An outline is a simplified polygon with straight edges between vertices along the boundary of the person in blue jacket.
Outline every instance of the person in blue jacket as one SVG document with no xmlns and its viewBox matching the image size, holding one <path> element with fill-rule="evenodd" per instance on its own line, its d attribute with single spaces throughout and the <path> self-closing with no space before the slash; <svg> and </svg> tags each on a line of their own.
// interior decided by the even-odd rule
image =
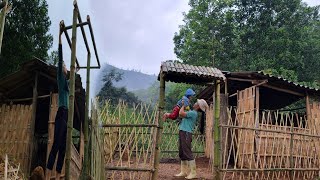
<svg viewBox="0 0 320 180">
<path fill-rule="evenodd" d="M 47 179 L 50 179 L 52 169 L 56 159 L 58 153 L 58 157 L 56 167 L 56 178 L 60 179 L 60 176 L 64 162 L 65 155 L 66 149 L 67 124 L 68 117 L 69 95 L 69 82 L 67 78 L 67 69 L 65 64 L 63 61 L 62 52 L 61 35 L 59 41 L 59 45 L 58 50 L 59 58 L 57 75 L 58 93 L 58 97 L 59 107 L 56 115 L 55 122 L 54 135 L 54 139 L 47 163 Z"/>
<path fill-rule="evenodd" d="M 190 101 L 195 94 L 195 92 L 190 88 L 186 90 L 185 94 L 177 103 L 174 107 L 171 113 L 166 113 L 163 115 L 163 119 L 167 119 L 168 118 L 173 120 L 177 119 L 179 115 L 179 111 L 182 106 L 182 101 L 184 101 L 185 108 L 186 110 L 190 110 L 189 103 L 190 105 Z"/>
</svg>

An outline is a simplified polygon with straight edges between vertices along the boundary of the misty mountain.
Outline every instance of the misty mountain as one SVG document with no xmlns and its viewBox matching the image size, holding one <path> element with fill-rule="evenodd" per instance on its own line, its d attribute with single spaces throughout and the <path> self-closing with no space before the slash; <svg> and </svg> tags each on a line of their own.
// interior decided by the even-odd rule
<svg viewBox="0 0 320 180">
<path fill-rule="evenodd" d="M 109 72 L 110 72 L 110 70 L 114 68 L 118 72 L 119 72 L 123 74 L 122 78 L 123 79 L 118 82 L 114 82 L 115 87 L 126 87 L 128 91 L 135 91 L 143 89 L 147 89 L 158 80 L 156 75 L 150 75 L 139 72 L 135 70 L 127 70 L 121 69 L 111 65 L 107 64 L 108 65 L 103 66 L 98 76 L 98 81 L 102 83 L 97 83 L 97 87 L 96 88 L 98 92 L 99 92 L 103 84 L 102 82 L 103 76 Z"/>
</svg>

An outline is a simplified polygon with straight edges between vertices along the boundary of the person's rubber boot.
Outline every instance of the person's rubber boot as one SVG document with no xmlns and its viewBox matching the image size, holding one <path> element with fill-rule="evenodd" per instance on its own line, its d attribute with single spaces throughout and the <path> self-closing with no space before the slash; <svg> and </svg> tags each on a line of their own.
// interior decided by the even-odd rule
<svg viewBox="0 0 320 180">
<path fill-rule="evenodd" d="M 187 176 L 188 166 L 188 161 L 181 161 L 181 172 L 179 174 L 173 175 L 176 177 L 186 177 Z"/>
<path fill-rule="evenodd" d="M 190 172 L 188 176 L 187 175 L 186 179 L 193 179 L 197 178 L 196 169 L 196 164 L 195 160 L 190 160 L 192 161 L 188 161 L 189 166 L 190 168 Z"/>
</svg>

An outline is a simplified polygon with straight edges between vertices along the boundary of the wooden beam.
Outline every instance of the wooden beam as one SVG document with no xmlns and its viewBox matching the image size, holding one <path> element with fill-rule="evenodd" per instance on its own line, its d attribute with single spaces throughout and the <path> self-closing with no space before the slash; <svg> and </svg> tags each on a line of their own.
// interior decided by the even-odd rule
<svg viewBox="0 0 320 180">
<path fill-rule="evenodd" d="M 155 170 L 152 174 L 152 180 L 157 180 L 158 178 L 159 167 L 160 159 L 160 151 L 161 139 L 163 128 L 163 122 L 162 117 L 165 104 L 165 84 L 164 75 L 161 71 L 160 76 L 160 93 L 159 97 L 158 116 L 158 122 L 159 126 L 156 131 L 156 136 L 155 149 L 154 168 Z"/>
<path fill-rule="evenodd" d="M 70 180 L 72 178 L 71 175 L 71 159 L 72 137 L 73 125 L 74 113 L 74 109 L 75 89 L 75 72 L 76 56 L 76 52 L 77 32 L 77 26 L 76 28 L 78 13 L 78 11 L 75 7 L 73 10 L 73 17 L 72 38 L 71 56 L 70 71 L 70 89 L 69 100 L 68 117 L 67 132 L 66 149 L 65 170 L 65 178 L 66 180 Z M 76 2 L 75 0 L 74 3 Z"/>
<path fill-rule="evenodd" d="M 311 119 L 311 113 L 310 102 L 310 98 L 308 93 L 306 91 L 306 98 L 305 96 L 306 102 L 306 109 L 307 119 L 309 123 Z"/>
<path fill-rule="evenodd" d="M 38 91 L 37 92 L 38 84 L 38 72 L 35 73 L 34 82 L 33 91 L 32 108 L 32 116 L 30 124 L 30 132 L 29 137 L 30 135 L 30 141 L 29 154 L 30 160 L 28 168 L 30 169 L 31 168 L 31 164 L 33 157 L 32 159 L 34 144 L 34 135 L 35 125 L 36 115 L 37 107 Z"/>
<path fill-rule="evenodd" d="M 84 175 L 83 179 L 88 179 L 86 178 L 89 174 L 89 148 L 88 144 L 89 138 L 89 132 L 88 134 L 89 128 L 89 112 L 90 94 L 90 67 L 91 55 L 89 52 L 87 55 L 87 68 L 86 87 L 86 96 L 85 107 L 85 111 L 84 130 L 84 164 L 83 169 Z"/>
<path fill-rule="evenodd" d="M 265 80 L 263 81 L 259 81 L 257 82 L 261 82 L 256 84 L 257 85 L 251 86 L 254 87 L 258 87 L 263 85 L 267 83 L 268 81 L 269 80 Z M 231 95 L 228 97 L 232 97 L 237 95 L 237 93 L 235 93 Z"/>
<path fill-rule="evenodd" d="M 29 98 L 25 98 L 17 99 L 8 99 L 4 101 L 11 102 L 15 102 L 26 101 L 33 100 L 33 97 Z M 37 96 L 37 99 L 46 98 L 51 96 L 50 93 L 49 95 Z"/>
<path fill-rule="evenodd" d="M 272 85 L 267 84 L 263 84 L 262 86 L 268 88 L 279 91 L 291 94 L 298 96 L 304 97 L 305 95 L 301 93 L 286 89 L 281 89 L 283 88 L 276 87 Z"/>
<path fill-rule="evenodd" d="M 221 140 L 220 129 L 220 80 L 216 80 L 215 87 L 215 101 L 214 121 L 214 162 L 215 176 L 215 180 L 220 180 L 221 175 L 220 174 L 221 164 L 220 160 L 221 154 L 221 149 L 220 144 Z"/>
</svg>

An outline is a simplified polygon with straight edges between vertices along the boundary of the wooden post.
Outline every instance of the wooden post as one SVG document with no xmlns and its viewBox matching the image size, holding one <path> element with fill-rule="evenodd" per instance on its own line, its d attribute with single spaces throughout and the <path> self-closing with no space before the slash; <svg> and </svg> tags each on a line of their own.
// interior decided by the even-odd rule
<svg viewBox="0 0 320 180">
<path fill-rule="evenodd" d="M 84 131 L 84 163 L 83 165 L 84 179 L 87 179 L 89 176 L 89 156 L 89 152 L 88 135 L 89 127 L 88 123 L 89 119 L 89 111 L 90 87 L 90 63 L 91 55 L 92 54 L 88 53 L 87 58 L 87 68 L 86 87 L 86 101 L 85 112 Z"/>
<path fill-rule="evenodd" d="M 37 89 L 38 85 L 38 72 L 36 72 L 35 77 L 33 89 L 32 109 L 32 116 L 30 124 L 30 142 L 29 155 L 30 159 L 28 168 L 30 169 L 31 167 L 33 153 L 34 143 L 34 135 L 35 125 L 36 115 L 37 105 L 38 93 Z"/>
<path fill-rule="evenodd" d="M 8 1 L 9 0 L 4 0 L 4 4 L 5 4 L 0 14 L 0 53 L 1 55 L 2 44 L 4 29 L 5 21 L 5 17 L 7 13 Z"/>
<path fill-rule="evenodd" d="M 70 75 L 70 87 L 69 102 L 68 117 L 67 134 L 66 151 L 65 172 L 65 178 L 66 180 L 70 180 L 71 179 L 70 174 L 71 157 L 72 133 L 73 127 L 74 109 L 74 105 L 75 85 L 75 69 L 76 51 L 76 47 L 77 27 L 76 28 L 78 13 L 78 9 L 74 8 L 73 11 L 73 17 L 72 38 L 72 49 L 71 54 Z M 75 5 L 76 1 L 74 1 Z"/>
<path fill-rule="evenodd" d="M 306 93 L 306 98 L 305 96 L 306 100 L 306 111 L 308 123 L 310 123 L 311 118 L 310 114 L 311 116 L 310 107 L 310 100 L 309 95 L 310 94 Z"/>
<path fill-rule="evenodd" d="M 214 166 L 216 174 L 215 176 L 215 180 L 220 180 L 220 164 L 221 166 L 220 158 L 221 154 L 220 139 L 220 128 L 219 130 L 220 124 L 220 80 L 216 80 L 215 85 L 215 111 L 214 115 L 215 119 L 214 126 Z"/>
<path fill-rule="evenodd" d="M 161 71 L 160 76 L 160 93 L 159 100 L 158 115 L 158 119 L 159 127 L 157 128 L 156 139 L 155 153 L 154 168 L 155 170 L 152 175 L 152 180 L 156 180 L 158 177 L 159 166 L 160 160 L 160 149 L 161 139 L 163 128 L 163 123 L 162 116 L 164 108 L 165 102 L 165 84 L 164 75 Z"/>
</svg>

